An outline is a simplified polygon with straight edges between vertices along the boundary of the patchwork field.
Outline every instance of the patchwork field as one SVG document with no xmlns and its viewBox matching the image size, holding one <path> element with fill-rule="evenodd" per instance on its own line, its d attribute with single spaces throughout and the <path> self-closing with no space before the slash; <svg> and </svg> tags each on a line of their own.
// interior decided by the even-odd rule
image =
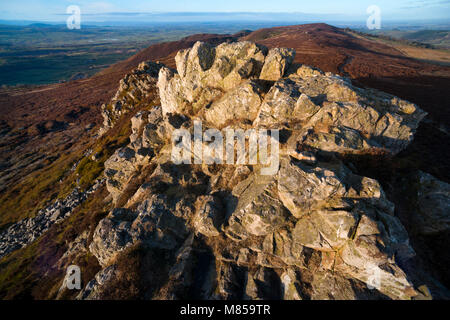
<svg viewBox="0 0 450 320">
<path fill-rule="evenodd" d="M 0 25 L 0 86 L 37 85 L 62 82 L 87 78 L 115 63 L 126 59 L 152 44 L 167 41 L 174 41 L 195 33 L 214 32 L 227 33 L 229 28 L 224 28 L 198 24 L 194 25 L 185 24 L 177 26 L 139 27 L 83 27 L 79 30 L 70 30 L 62 25 L 49 25 L 35 24 L 27 26 L 14 26 Z M 230 30 L 236 32 L 237 26 L 229 26 Z"/>
</svg>

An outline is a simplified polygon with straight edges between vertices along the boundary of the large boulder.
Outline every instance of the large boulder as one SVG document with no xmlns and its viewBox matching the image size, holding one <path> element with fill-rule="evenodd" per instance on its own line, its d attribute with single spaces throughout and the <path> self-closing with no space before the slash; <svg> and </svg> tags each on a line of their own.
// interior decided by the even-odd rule
<svg viewBox="0 0 450 320">
<path fill-rule="evenodd" d="M 272 48 L 269 52 L 265 60 L 265 62 L 260 75 L 260 79 L 267 80 L 276 81 L 283 77 L 285 73 L 289 67 L 292 63 L 295 57 L 295 50 L 291 49 L 283 48 Z"/>
<path fill-rule="evenodd" d="M 223 222 L 225 213 L 222 205 L 220 200 L 211 196 L 203 196 L 198 199 L 198 208 L 195 215 L 193 225 L 196 232 L 200 233 L 208 237 L 214 237 L 220 235 L 220 229 Z"/>
<path fill-rule="evenodd" d="M 262 99 L 261 96 L 262 89 L 256 82 L 248 81 L 223 95 L 222 98 L 212 104 L 205 112 L 205 120 L 219 128 L 227 124 L 234 122 L 252 122 L 256 119 Z"/>
<path fill-rule="evenodd" d="M 394 155 L 403 149 L 412 141 L 413 135 L 419 124 L 426 114 L 418 106 L 388 94 L 369 89 L 365 90 L 353 86 L 349 80 L 334 75 L 317 72 L 314 76 L 309 75 L 302 71 L 300 76 L 295 74 L 277 81 L 265 97 L 261 107 L 261 111 L 255 124 L 267 127 L 280 127 L 288 125 L 294 128 L 300 128 L 302 143 L 316 149 L 333 152 L 344 153 L 364 153 L 374 149 L 382 149 Z"/>
<path fill-rule="evenodd" d="M 229 92 L 239 86 L 243 82 L 250 79 L 259 79 L 268 51 L 266 47 L 250 42 L 244 42 L 224 43 L 214 47 L 207 43 L 197 42 L 192 48 L 180 51 L 175 57 L 177 72 L 171 70 L 167 68 L 162 68 L 159 75 L 158 86 L 160 92 L 162 108 L 164 114 L 175 112 L 189 114 L 196 114 L 222 96 L 225 92 Z M 279 61 L 286 66 L 289 63 Z M 288 58 L 283 58 L 285 62 Z"/>
<path fill-rule="evenodd" d="M 287 223 L 289 213 L 283 206 L 280 200 L 276 198 L 277 185 L 276 180 L 270 177 L 258 175 L 254 174 L 236 186 L 233 190 L 233 195 L 238 199 L 236 204 L 229 208 L 229 216 L 227 224 L 224 229 L 225 234 L 235 241 L 239 241 L 244 240 L 251 236 L 264 236 L 273 232 Z"/>
<path fill-rule="evenodd" d="M 146 247 L 154 248 L 173 249 L 187 237 L 188 233 L 186 225 L 186 221 L 182 218 L 183 212 L 190 209 L 180 204 L 177 208 L 179 211 L 178 216 L 173 213 L 174 208 L 168 205 L 168 200 L 163 196 L 154 195 L 152 198 L 141 203 L 136 210 L 125 209 L 121 208 L 113 210 L 106 218 L 101 220 L 94 233 L 93 240 L 89 248 L 92 254 L 96 256 L 101 265 L 105 267 L 111 264 L 122 251 L 138 243 Z"/>
<path fill-rule="evenodd" d="M 114 202 L 117 201 L 122 193 L 126 188 L 129 181 L 141 167 L 146 165 L 155 154 L 155 150 L 158 150 L 165 138 L 164 126 L 161 126 L 162 120 L 161 107 L 153 107 L 152 111 L 146 111 L 138 112 L 131 120 L 131 124 L 132 132 L 130 136 L 130 143 L 126 146 L 117 150 L 110 158 L 105 161 L 105 169 L 106 185 L 108 190 L 112 196 Z"/>
<path fill-rule="evenodd" d="M 103 119 L 103 124 L 98 133 L 101 136 L 114 126 L 117 121 L 122 115 L 127 113 L 131 110 L 136 109 L 141 105 L 144 105 L 151 102 L 151 100 L 154 96 L 153 91 L 156 87 L 159 75 L 159 71 L 164 66 L 158 62 L 147 61 L 139 64 L 137 68 L 133 70 L 122 79 L 120 81 L 118 90 L 112 99 L 110 103 L 101 105 L 101 112 Z"/>
</svg>

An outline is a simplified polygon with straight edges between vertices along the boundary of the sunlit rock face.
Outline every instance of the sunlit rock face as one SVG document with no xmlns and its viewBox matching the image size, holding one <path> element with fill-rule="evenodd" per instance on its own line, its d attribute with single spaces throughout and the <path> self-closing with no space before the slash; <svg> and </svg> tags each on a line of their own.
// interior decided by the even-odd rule
<svg viewBox="0 0 450 320">
<path fill-rule="evenodd" d="M 124 251 L 137 245 L 149 250 L 167 250 L 167 263 L 172 263 L 166 285 L 157 297 L 184 298 L 183 293 L 195 291 L 199 299 L 357 299 L 362 296 L 378 298 L 409 299 L 418 294 L 398 261 L 407 261 L 416 254 L 410 246 L 407 232 L 394 214 L 394 208 L 378 181 L 358 174 L 341 159 L 346 155 L 397 154 L 412 141 L 414 133 L 425 114 L 418 106 L 385 93 L 353 86 L 350 80 L 302 65 L 294 65 L 295 50 L 280 48 L 272 49 L 250 42 L 223 43 L 217 46 L 200 42 L 176 55 L 176 70 L 160 67 L 157 83 L 161 106 L 136 114 L 132 121 L 132 132 L 129 145 L 117 151 L 105 164 L 107 186 L 115 202 L 125 196 L 133 181 L 140 181 L 122 203 L 125 208 L 115 208 L 96 228 L 90 250 L 104 268 L 111 267 Z M 279 145 L 279 162 L 273 175 L 261 175 L 259 164 L 173 164 L 170 155 L 173 144 L 171 133 L 180 128 L 192 132 L 195 121 L 200 121 L 205 129 L 256 129 L 280 130 Z M 95 282 L 95 291 L 103 281 L 102 272 Z"/>
</svg>

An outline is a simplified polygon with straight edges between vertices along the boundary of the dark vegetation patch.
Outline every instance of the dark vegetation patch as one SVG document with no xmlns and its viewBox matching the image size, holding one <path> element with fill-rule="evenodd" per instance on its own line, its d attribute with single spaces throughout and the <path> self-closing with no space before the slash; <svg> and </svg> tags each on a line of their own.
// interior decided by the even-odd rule
<svg viewBox="0 0 450 320">
<path fill-rule="evenodd" d="M 107 288 L 101 294 L 100 298 L 110 300 L 131 300 L 152 299 L 155 295 L 160 294 L 160 290 L 167 282 L 170 269 L 174 262 L 173 252 L 154 248 L 150 250 L 145 248 L 141 244 L 137 244 L 125 250 L 114 263 L 117 265 L 118 275 L 109 282 Z"/>
</svg>

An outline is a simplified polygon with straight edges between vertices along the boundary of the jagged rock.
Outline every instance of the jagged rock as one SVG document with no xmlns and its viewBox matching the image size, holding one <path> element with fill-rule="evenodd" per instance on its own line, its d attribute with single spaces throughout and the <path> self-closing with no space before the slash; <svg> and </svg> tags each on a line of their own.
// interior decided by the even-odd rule
<svg viewBox="0 0 450 320">
<path fill-rule="evenodd" d="M 136 214 L 127 209 L 116 209 L 111 213 L 109 217 L 101 220 L 95 231 L 92 242 L 89 248 L 92 254 L 96 256 L 102 266 L 107 266 L 109 262 L 113 260 L 119 252 L 124 250 L 133 244 L 131 236 L 129 232 L 131 224 L 134 219 Z"/>
<path fill-rule="evenodd" d="M 198 42 L 192 48 L 180 51 L 176 57 L 178 74 L 167 68 L 162 68 L 159 75 L 158 86 L 160 93 L 163 114 L 174 113 L 197 113 L 213 101 L 221 97 L 224 91 L 229 91 L 235 88 L 247 79 L 259 77 L 267 52 L 267 48 L 250 42 L 224 43 L 214 48 L 210 44 Z M 244 86 L 244 90 L 252 90 L 248 88 Z"/>
<path fill-rule="evenodd" d="M 244 240 L 251 236 L 265 236 L 281 227 L 287 223 L 288 212 L 282 205 L 282 204 L 276 197 L 276 180 L 272 177 L 268 178 L 263 176 L 253 175 L 235 187 L 233 194 L 238 200 L 235 208 L 231 213 L 224 231 L 227 236 L 236 241 Z"/>
<path fill-rule="evenodd" d="M 302 127 L 299 141 L 304 144 L 320 150 L 342 153 L 356 153 L 367 152 L 374 148 L 382 148 L 394 154 L 398 153 L 410 143 L 419 123 L 427 115 L 419 108 L 413 104 L 390 95 L 373 90 L 365 90 L 352 86 L 349 80 L 331 74 L 316 73 L 312 76 L 305 76 L 302 71 L 302 77 L 292 76 L 278 80 L 264 99 L 259 117 L 254 123 L 264 126 L 278 126 L 282 124 L 293 124 L 300 122 Z"/>
<path fill-rule="evenodd" d="M 216 47 L 215 54 L 215 59 L 210 70 L 209 74 L 207 74 L 205 81 L 209 86 L 216 87 L 226 91 L 233 89 L 243 81 L 252 77 L 258 78 L 265 60 L 268 50 L 266 47 L 250 42 L 243 41 L 245 42 L 224 43 Z"/>
<path fill-rule="evenodd" d="M 139 133 L 141 129 L 146 124 L 148 117 L 148 112 L 146 111 L 142 111 L 133 116 L 131 120 L 131 125 L 132 133 L 130 136 L 130 142 L 133 143 L 137 141 L 139 137 Z"/>
<path fill-rule="evenodd" d="M 213 103 L 205 112 L 205 119 L 210 123 L 220 128 L 230 122 L 242 121 L 243 122 L 253 122 L 257 116 L 261 102 L 261 88 L 255 81 L 248 81 L 223 95 L 221 99 Z"/>
<path fill-rule="evenodd" d="M 298 221 L 293 232 L 294 241 L 296 241 L 302 245 L 320 251 L 335 251 L 345 245 L 351 236 L 351 232 L 355 227 L 357 223 L 357 219 L 356 215 L 346 211 L 326 211 L 315 211 L 308 216 L 303 218 Z"/>
<path fill-rule="evenodd" d="M 103 124 L 98 133 L 99 137 L 103 135 L 111 128 L 120 116 L 135 108 L 141 104 L 149 103 L 152 96 L 152 88 L 155 88 L 160 70 L 163 66 L 161 63 L 148 61 L 149 62 L 142 62 L 138 67 L 128 74 L 120 81 L 118 90 L 109 104 L 103 104 L 101 107 L 101 112 L 103 119 Z"/>
<path fill-rule="evenodd" d="M 157 85 L 159 89 L 163 115 L 170 113 L 175 113 L 179 108 L 178 104 L 183 103 L 181 94 L 182 90 L 181 78 L 173 73 L 173 71 L 163 66 L 160 71 Z"/>
<path fill-rule="evenodd" d="M 298 120 L 303 120 L 315 114 L 321 107 L 315 105 L 315 103 L 311 101 L 309 97 L 299 91 L 296 87 L 296 83 L 289 79 L 281 79 L 274 84 L 266 96 L 262 105 L 260 114 L 256 124 L 264 126 L 275 125 L 282 123 Z"/>
<path fill-rule="evenodd" d="M 285 207 L 288 208 L 295 217 L 300 218 L 312 210 L 324 207 L 328 204 L 333 208 L 346 207 L 346 204 L 341 201 L 346 191 L 345 187 L 338 177 L 339 170 L 318 165 L 314 167 L 307 166 L 300 164 L 295 165 L 291 161 L 283 160 L 281 166 L 278 181 L 278 194 Z M 303 188 L 298 188 L 300 184 Z"/>
<path fill-rule="evenodd" d="M 100 300 L 102 291 L 107 285 L 107 284 L 117 276 L 117 265 L 112 265 L 104 269 L 103 269 L 95 275 L 95 278 L 88 283 L 84 289 L 80 292 L 76 298 L 78 300 Z"/>
<path fill-rule="evenodd" d="M 295 50 L 291 49 L 281 48 L 274 48 L 269 51 L 260 75 L 260 79 L 267 80 L 276 81 L 283 77 L 286 71 L 289 67 L 293 61 L 295 57 Z"/>
<path fill-rule="evenodd" d="M 207 196 L 198 198 L 198 208 L 196 213 L 194 219 L 193 225 L 196 231 L 206 236 L 211 237 L 218 236 L 220 233 L 220 227 L 222 223 L 224 218 L 224 214 L 222 206 L 218 204 L 218 200 L 211 196 Z"/>
<path fill-rule="evenodd" d="M 140 163 L 136 158 L 136 153 L 132 148 L 126 147 L 116 151 L 112 157 L 108 159 L 105 163 L 105 175 L 107 179 L 107 188 L 112 196 L 114 201 L 117 201 L 120 196 L 121 192 L 126 188 L 126 184 L 136 171 Z"/>
<path fill-rule="evenodd" d="M 211 68 L 215 58 L 215 48 L 208 43 L 198 42 L 191 48 L 179 51 L 175 59 L 179 75 L 183 78 L 188 74 L 191 75 L 197 75 Z"/>
<path fill-rule="evenodd" d="M 260 261 L 264 261 L 263 265 L 274 267 L 276 266 L 277 260 L 271 260 L 267 257 L 277 258 L 285 265 L 304 267 L 304 248 L 297 238 L 294 238 L 294 234 L 292 231 L 293 227 L 289 226 L 280 229 L 275 232 L 270 234 L 264 238 L 261 250 L 258 254 Z"/>
<path fill-rule="evenodd" d="M 140 168 L 148 163 L 154 155 L 154 150 L 159 148 L 165 138 L 165 133 L 159 124 L 162 122 L 161 107 L 153 107 L 152 111 L 141 111 L 132 118 L 132 133 L 130 137 L 130 144 L 125 147 L 119 149 L 108 159 L 104 162 L 105 168 L 106 185 L 108 190 L 111 194 L 115 203 L 126 187 L 127 183 Z"/>
<path fill-rule="evenodd" d="M 125 249 L 139 242 L 146 247 L 154 247 L 168 249 L 173 249 L 177 244 L 179 240 L 187 236 L 186 222 L 182 217 L 178 217 L 172 213 L 175 208 L 169 206 L 167 197 L 154 195 L 151 198 L 141 203 L 135 211 L 128 209 L 119 208 L 112 211 L 107 218 L 101 220 L 94 233 L 93 240 L 90 246 L 91 253 L 96 256 L 102 266 L 108 266 L 116 257 L 121 252 Z M 186 212 L 187 207 L 178 205 L 179 214 L 183 216 L 183 211 Z"/>
</svg>

